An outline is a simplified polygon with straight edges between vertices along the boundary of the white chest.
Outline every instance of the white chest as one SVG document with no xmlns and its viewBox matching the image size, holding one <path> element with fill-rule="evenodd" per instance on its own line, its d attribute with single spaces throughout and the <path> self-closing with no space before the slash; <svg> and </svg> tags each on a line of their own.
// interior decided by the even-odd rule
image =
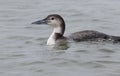
<svg viewBox="0 0 120 76">
<path fill-rule="evenodd" d="M 54 45 L 55 43 L 55 39 L 50 37 L 47 41 L 47 45 Z"/>
<path fill-rule="evenodd" d="M 55 27 L 52 33 L 47 41 L 47 45 L 54 45 L 56 40 L 55 39 L 55 33 L 61 33 L 61 28 L 60 27 L 56 27 L 56 29 Z"/>
<path fill-rule="evenodd" d="M 51 45 L 55 44 L 54 33 L 54 31 L 50 36 L 47 41 L 47 45 Z"/>
</svg>

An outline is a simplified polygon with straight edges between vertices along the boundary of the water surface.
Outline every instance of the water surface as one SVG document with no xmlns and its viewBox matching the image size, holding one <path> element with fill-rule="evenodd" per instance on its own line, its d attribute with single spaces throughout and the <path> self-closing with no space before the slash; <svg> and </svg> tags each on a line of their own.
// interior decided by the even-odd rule
<svg viewBox="0 0 120 76">
<path fill-rule="evenodd" d="M 43 0 L 0 0 L 0 76 L 120 76 L 120 43 L 116 44 L 107 42 L 89 42 L 71 43 L 69 48 L 66 50 L 58 50 L 50 47 L 46 45 L 46 43 L 47 39 L 52 31 L 52 30 L 53 29 L 46 25 L 31 25 L 31 22 L 35 21 L 39 19 L 43 19 L 45 17 L 49 14 L 57 13 L 63 16 L 66 22 L 67 28 L 65 34 L 67 36 L 71 33 L 82 30 L 95 30 L 103 32 L 112 35 L 120 35 L 120 1 L 118 0 L 64 0 L 51 0 L 47 1 Z"/>
</svg>

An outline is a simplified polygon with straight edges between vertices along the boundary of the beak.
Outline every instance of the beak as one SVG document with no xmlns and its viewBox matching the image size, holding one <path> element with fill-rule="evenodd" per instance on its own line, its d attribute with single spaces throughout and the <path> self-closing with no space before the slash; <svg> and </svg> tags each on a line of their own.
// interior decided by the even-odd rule
<svg viewBox="0 0 120 76">
<path fill-rule="evenodd" d="M 47 24 L 47 20 L 45 19 L 41 20 L 37 21 L 31 23 L 33 24 Z"/>
</svg>

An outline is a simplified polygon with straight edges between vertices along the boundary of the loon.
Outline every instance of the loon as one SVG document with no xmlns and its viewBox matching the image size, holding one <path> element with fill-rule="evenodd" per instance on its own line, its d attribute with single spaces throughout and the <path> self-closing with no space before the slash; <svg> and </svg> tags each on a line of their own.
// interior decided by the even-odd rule
<svg viewBox="0 0 120 76">
<path fill-rule="evenodd" d="M 53 27 L 54 29 L 52 33 L 48 39 L 47 41 L 47 45 L 53 45 L 57 43 L 57 42 L 61 42 L 61 43 L 65 42 L 69 39 L 70 39 L 77 42 L 84 41 L 90 41 L 88 40 L 92 41 L 91 40 L 93 41 L 101 39 L 102 40 L 110 40 L 116 42 L 120 42 L 120 36 L 114 36 L 102 33 L 103 32 L 100 32 L 92 30 L 88 30 L 80 31 L 73 33 L 68 37 L 65 37 L 63 36 L 65 31 L 65 21 L 64 20 L 60 15 L 56 14 L 53 14 L 49 15 L 44 19 L 37 21 L 31 23 L 34 24 L 47 24 Z"/>
</svg>

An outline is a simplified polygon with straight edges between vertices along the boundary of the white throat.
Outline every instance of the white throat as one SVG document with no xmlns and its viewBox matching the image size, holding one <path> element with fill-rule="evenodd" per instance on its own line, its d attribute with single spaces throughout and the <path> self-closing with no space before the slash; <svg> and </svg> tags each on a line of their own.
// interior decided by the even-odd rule
<svg viewBox="0 0 120 76">
<path fill-rule="evenodd" d="M 47 41 L 47 45 L 54 45 L 55 43 L 55 33 L 61 33 L 62 35 L 61 27 L 57 27 L 59 26 L 55 27 L 54 28 L 54 29 L 52 33 L 48 39 Z"/>
</svg>

